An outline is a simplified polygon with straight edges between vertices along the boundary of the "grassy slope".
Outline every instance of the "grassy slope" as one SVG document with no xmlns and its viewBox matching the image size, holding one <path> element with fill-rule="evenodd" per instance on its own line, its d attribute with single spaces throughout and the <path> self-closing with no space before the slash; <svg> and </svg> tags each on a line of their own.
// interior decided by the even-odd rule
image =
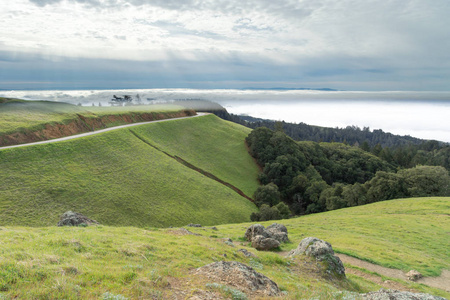
<svg viewBox="0 0 450 300">
<path fill-rule="evenodd" d="M 13 225 L 44 226 L 56 224 L 59 215 L 68 210 L 78 211 L 104 224 L 122 226 L 178 226 L 190 223 L 215 224 L 246 221 L 255 208 L 253 204 L 230 189 L 184 166 L 138 139 L 127 128 L 84 138 L 63 142 L 12 149 L 0 150 L 0 225 Z M 217 118 L 210 126 L 224 126 Z M 198 127 L 206 133 L 211 129 L 206 127 Z M 203 139 L 203 143 L 209 144 L 208 139 Z M 223 157 L 216 157 L 216 161 L 220 161 Z M 151 128 L 154 124 L 142 126 Z M 228 157 L 234 156 L 230 151 Z M 237 137 L 229 137 L 233 140 Z"/>
<path fill-rule="evenodd" d="M 412 269 L 417 270 L 426 276 L 438 276 L 443 268 L 450 270 L 450 241 L 449 237 L 450 227 L 450 197 L 437 197 L 435 198 L 414 198 L 385 201 L 357 207 L 349 208 L 280 221 L 287 226 L 290 238 L 296 243 L 284 246 L 286 251 L 296 247 L 297 242 L 308 236 L 315 236 L 331 243 L 336 251 L 360 258 L 377 264 L 402 270 L 406 272 Z M 247 224 L 228 225 L 226 233 L 236 238 Z M 268 225 L 272 222 L 263 222 L 262 224 Z"/>
<path fill-rule="evenodd" d="M 258 186 L 257 178 L 258 172 L 257 166 L 249 155 L 244 143 L 242 142 L 251 130 L 247 128 L 221 119 L 213 115 L 203 117 L 192 120 L 181 120 L 174 122 L 165 122 L 153 124 L 149 126 L 132 129 L 137 135 L 160 149 L 174 156 L 178 156 L 190 163 L 217 176 L 221 179 L 232 184 L 242 190 L 247 196 L 251 197 Z"/>
<path fill-rule="evenodd" d="M 164 112 L 181 110 L 182 107 L 171 105 L 156 105 L 136 106 L 114 107 L 81 107 L 66 103 L 46 101 L 28 101 L 13 99 L 0 98 L 0 135 L 6 134 L 27 129 L 32 130 L 38 130 L 43 128 L 45 124 L 52 123 L 65 123 L 77 118 L 77 113 L 86 117 L 94 117 L 99 116 L 121 114 L 133 112 Z"/>
<path fill-rule="evenodd" d="M 197 289 L 207 290 L 206 283 L 188 273 L 192 269 L 219 260 L 236 260 L 250 265 L 276 282 L 288 294 L 283 298 L 296 299 L 328 299 L 339 298 L 334 294 L 338 289 L 360 292 L 377 291 L 380 287 L 357 276 L 349 275 L 347 281 L 329 283 L 304 270 L 302 262 L 283 258 L 279 254 L 271 252 L 257 252 L 244 243 L 238 247 L 229 247 L 220 237 L 231 237 L 237 245 L 249 224 L 219 225 L 217 231 L 207 228 L 188 228 L 203 236 L 178 235 L 175 229 L 153 229 L 147 230 L 128 227 L 118 228 L 101 226 L 84 228 L 32 228 L 14 227 L 0 228 L 0 293 L 7 299 L 11 297 L 41 299 L 57 298 L 72 299 L 98 299 L 106 292 L 123 295 L 132 299 L 143 298 L 168 299 L 177 291 L 184 290 L 190 295 L 195 295 Z M 335 249 L 344 250 L 349 249 L 359 256 L 374 260 L 378 257 L 391 256 L 390 261 L 400 261 L 423 271 L 423 265 L 415 260 L 415 255 L 429 260 L 429 269 L 449 268 L 447 247 L 443 247 L 442 243 L 449 240 L 442 231 L 449 231 L 448 219 L 439 219 L 438 215 L 449 214 L 449 198 L 423 198 L 421 199 L 395 200 L 289 220 L 279 221 L 288 226 L 291 243 L 283 245 L 283 250 L 293 248 L 306 236 L 315 236 L 330 241 Z M 413 283 L 402 283 L 418 291 L 449 297 L 450 293 Z M 386 233 L 386 228 L 399 222 L 399 217 L 411 233 L 407 238 L 396 230 Z M 247 258 L 237 252 L 238 248 L 245 248 L 257 254 L 259 258 Z M 379 247 L 366 248 L 374 241 Z M 428 226 L 421 223 L 424 218 L 428 220 Z M 431 252 L 425 251 L 426 247 L 434 248 Z M 370 222 L 363 221 L 370 214 Z"/>
</svg>

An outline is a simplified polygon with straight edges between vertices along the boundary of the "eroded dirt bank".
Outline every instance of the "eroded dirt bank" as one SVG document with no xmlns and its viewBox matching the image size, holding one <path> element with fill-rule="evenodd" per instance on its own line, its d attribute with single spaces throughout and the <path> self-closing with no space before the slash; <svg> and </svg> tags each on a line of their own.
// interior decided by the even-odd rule
<svg viewBox="0 0 450 300">
<path fill-rule="evenodd" d="M 182 111 L 171 112 L 135 113 L 137 112 L 117 115 L 107 115 L 99 117 L 91 116 L 87 117 L 82 115 L 77 115 L 76 119 L 70 120 L 62 124 L 60 123 L 46 124 L 43 129 L 35 130 L 27 130 L 5 135 L 0 137 L 0 147 L 5 146 L 16 145 L 53 139 L 64 137 L 96 130 L 102 129 L 116 125 L 150 121 L 173 118 L 190 116 L 195 115 L 195 111 L 191 110 L 180 110 Z"/>
</svg>

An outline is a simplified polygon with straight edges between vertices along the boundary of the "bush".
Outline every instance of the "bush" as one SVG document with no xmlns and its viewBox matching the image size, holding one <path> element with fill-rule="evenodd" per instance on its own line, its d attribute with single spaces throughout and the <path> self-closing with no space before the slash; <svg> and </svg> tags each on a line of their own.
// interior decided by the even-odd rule
<svg viewBox="0 0 450 300">
<path fill-rule="evenodd" d="M 269 184 L 262 186 L 258 187 L 254 194 L 254 198 L 255 204 L 259 207 L 260 207 L 264 204 L 271 206 L 278 204 L 280 201 L 280 194 L 277 186 L 273 183 L 269 183 Z"/>
</svg>

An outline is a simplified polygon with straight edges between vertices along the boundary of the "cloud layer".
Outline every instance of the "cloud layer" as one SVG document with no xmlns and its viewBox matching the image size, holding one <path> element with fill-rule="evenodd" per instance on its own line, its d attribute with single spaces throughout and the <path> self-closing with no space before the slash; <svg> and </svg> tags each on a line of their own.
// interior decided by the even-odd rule
<svg viewBox="0 0 450 300">
<path fill-rule="evenodd" d="M 104 64 L 127 73 L 126 62 L 137 68 L 142 64 L 157 65 L 152 76 L 178 73 L 187 86 L 195 81 L 204 82 L 208 74 L 219 77 L 222 87 L 229 82 L 243 82 L 246 86 L 253 81 L 262 86 L 267 82 L 279 82 L 287 86 L 326 86 L 344 89 L 415 89 L 448 90 L 450 74 L 450 18 L 450 3 L 446 0 L 436 0 L 431 4 L 425 0 L 362 1 L 350 0 L 284 1 L 252 0 L 248 1 L 226 0 L 213 1 L 189 0 L 21 0 L 12 1 L 0 0 L 0 77 L 0 88 L 5 88 L 10 81 L 4 73 L 15 74 L 14 68 L 30 58 L 35 63 L 42 62 L 41 72 L 59 72 L 66 83 L 70 81 L 70 77 L 65 78 L 61 68 L 75 59 L 88 71 L 94 60 L 96 65 Z M 205 67 L 205 72 L 198 78 L 198 66 Z M 108 73 L 108 67 L 96 68 L 97 72 Z M 267 71 L 272 69 L 272 75 L 260 76 Z"/>
</svg>

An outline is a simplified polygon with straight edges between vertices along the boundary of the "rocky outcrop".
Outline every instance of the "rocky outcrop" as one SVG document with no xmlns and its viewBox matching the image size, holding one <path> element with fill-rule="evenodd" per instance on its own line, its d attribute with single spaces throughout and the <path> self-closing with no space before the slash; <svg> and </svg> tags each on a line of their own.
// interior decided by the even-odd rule
<svg viewBox="0 0 450 300">
<path fill-rule="evenodd" d="M 252 268 L 244 264 L 234 261 L 227 262 L 223 261 L 218 262 L 212 263 L 194 270 L 194 274 L 199 275 L 206 276 L 210 282 L 211 279 L 215 282 L 225 284 L 233 287 L 248 295 L 256 297 L 279 296 L 281 292 L 276 283 L 271 280 L 267 277 L 257 272 Z"/>
<path fill-rule="evenodd" d="M 266 228 L 259 224 L 255 224 L 248 227 L 245 233 L 245 238 L 252 243 L 252 247 L 253 247 L 259 250 L 270 250 L 279 247 L 281 243 L 289 241 L 287 232 L 287 228 L 281 224 L 274 223 Z"/>
<path fill-rule="evenodd" d="M 85 226 L 99 224 L 97 221 L 90 219 L 83 215 L 82 214 L 70 211 L 68 211 L 61 215 L 60 220 L 57 224 L 57 226 L 80 226 L 87 225 Z"/>
<path fill-rule="evenodd" d="M 361 294 L 362 299 L 373 300 L 389 300 L 393 299 L 400 300 L 445 300 L 445 298 L 440 297 L 422 293 L 415 293 L 403 291 L 394 290 L 390 290 L 380 289 L 379 291 L 366 293 L 367 294 Z"/>
<path fill-rule="evenodd" d="M 314 237 L 309 237 L 302 240 L 296 249 L 289 252 L 288 257 L 296 256 L 300 255 L 304 255 L 315 258 L 317 262 L 321 262 L 326 265 L 325 272 L 330 275 L 334 275 L 337 277 L 345 277 L 345 269 L 342 262 L 339 257 L 335 256 L 331 245 L 327 242 Z"/>
<path fill-rule="evenodd" d="M 257 235 L 256 237 L 252 238 L 251 243 L 253 248 L 258 249 L 256 250 L 261 250 L 265 251 L 277 248 L 280 246 L 280 242 L 278 240 L 271 238 L 267 238 L 261 235 Z"/>
<path fill-rule="evenodd" d="M 406 274 L 406 278 L 407 276 L 408 280 L 412 281 L 416 281 L 423 277 L 423 275 L 417 271 L 415 270 L 411 270 L 407 273 Z"/>
</svg>

